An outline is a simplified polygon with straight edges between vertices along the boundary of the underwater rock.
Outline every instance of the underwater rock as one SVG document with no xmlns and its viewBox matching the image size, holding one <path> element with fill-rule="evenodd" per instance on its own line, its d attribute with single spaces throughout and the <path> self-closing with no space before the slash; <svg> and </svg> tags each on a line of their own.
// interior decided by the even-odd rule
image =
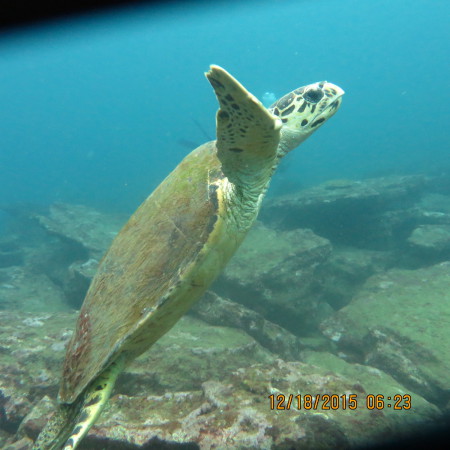
<svg viewBox="0 0 450 450">
<path fill-rule="evenodd" d="M 319 235 L 331 240 L 333 243 L 371 249 L 388 248 L 391 243 L 396 241 L 396 233 L 404 234 L 404 226 L 409 233 L 411 227 L 409 213 L 402 219 L 397 215 L 390 230 L 387 229 L 389 222 L 379 216 L 387 211 L 401 209 L 407 211 L 409 207 L 413 205 L 426 186 L 428 178 L 418 175 L 409 176 L 393 176 L 370 179 L 360 181 L 342 180 L 335 180 L 295 193 L 268 200 L 262 207 L 260 218 L 263 222 L 280 229 L 289 230 L 297 228 L 310 228 Z M 389 234 L 394 238 L 386 241 Z"/>
<path fill-rule="evenodd" d="M 374 274 L 382 272 L 388 268 L 392 267 L 395 261 L 395 257 L 391 252 L 360 249 L 349 247 L 338 247 L 333 249 L 332 253 L 328 260 L 324 263 L 320 269 L 322 284 L 322 298 L 335 309 L 339 309 L 349 303 L 353 297 L 367 279 Z"/>
<path fill-rule="evenodd" d="M 208 291 L 197 304 L 196 303 L 189 313 L 212 325 L 224 326 L 236 328 L 244 331 L 263 346 L 279 357 L 288 360 L 295 360 L 299 359 L 301 352 L 309 343 L 304 342 L 298 337 L 294 335 L 282 327 L 266 319 L 260 314 L 255 311 L 235 302 L 220 297 L 212 291 Z"/>
<path fill-rule="evenodd" d="M 99 261 L 126 220 L 125 216 L 103 213 L 87 206 L 57 203 L 50 206 L 49 215 L 36 215 L 37 220 L 50 236 L 54 236 L 62 242 L 57 251 L 53 252 L 52 258 L 48 258 L 48 262 L 45 266 L 45 271 L 50 278 L 62 287 L 67 299 L 67 304 L 75 308 L 80 307 L 89 286 L 91 279 L 95 272 Z"/>
<path fill-rule="evenodd" d="M 99 260 L 90 257 L 87 261 L 77 261 L 71 264 L 67 269 L 64 275 L 60 279 L 68 304 L 77 309 L 80 309 L 91 282 L 97 270 Z"/>
<path fill-rule="evenodd" d="M 0 239 L 0 268 L 4 268 L 14 266 L 19 266 L 23 264 L 24 259 L 23 250 L 17 237 L 13 235 L 14 236 L 5 236 Z"/>
<path fill-rule="evenodd" d="M 16 284 L 17 289 L 14 294 L 16 298 L 11 297 L 11 302 L 2 294 L 0 289 L 0 309 L 22 309 L 26 311 L 55 311 L 59 310 L 64 311 L 72 307 L 79 308 L 87 289 L 86 282 L 84 285 L 73 283 L 69 267 L 75 262 L 81 264 L 89 260 L 89 250 L 80 243 L 65 236 L 50 231 L 39 222 L 45 222 L 44 213 L 18 207 L 15 211 L 10 207 L 11 216 L 10 223 L 11 233 L 0 240 L 0 285 L 3 283 L 12 290 Z M 2 259 L 2 253 L 8 255 L 8 260 Z M 8 282 L 9 278 L 15 278 L 17 282 Z"/>
<path fill-rule="evenodd" d="M 405 386 L 440 406 L 444 406 L 450 399 L 450 354 L 447 346 L 442 344 L 450 341 L 450 262 L 445 262 L 431 267 L 415 270 L 406 270 L 394 269 L 374 276 L 369 279 L 351 303 L 323 322 L 321 326 L 323 333 L 336 344 L 340 351 L 350 359 L 371 365 L 383 370 Z"/>
<path fill-rule="evenodd" d="M 6 445 L 6 444 L 1 446 L 1 447 L 2 449 L 3 450 L 28 450 L 32 448 L 33 443 L 31 439 L 25 437 L 11 444 Z M 0 446 L 1 442 L 0 440 Z"/>
<path fill-rule="evenodd" d="M 444 171 L 438 174 L 434 174 L 431 180 L 430 185 L 431 190 L 436 193 L 448 196 L 450 196 L 450 170 L 444 170 Z"/>
<path fill-rule="evenodd" d="M 152 445 L 163 448 L 184 444 L 188 448 L 260 448 L 275 449 L 298 448 L 343 448 L 393 437 L 412 425 L 436 419 L 439 410 L 412 392 L 413 411 L 369 410 L 365 402 L 365 394 L 408 392 L 405 388 L 377 369 L 350 364 L 328 353 L 302 352 L 303 362 L 284 362 L 263 348 L 243 331 L 225 327 L 211 326 L 190 317 L 183 317 L 175 327 L 129 367 L 119 378 L 111 402 L 79 449 L 126 448 L 135 449 Z M 28 449 L 53 409 L 65 344 L 70 337 L 76 313 L 59 313 L 39 316 L 17 312 L 0 312 L 0 322 L 7 324 L 0 329 L 0 409 L 3 414 L 0 424 L 2 448 Z M 308 409 L 272 410 L 269 394 L 321 395 L 334 393 L 342 399 L 352 393 L 360 398 L 357 409 Z"/>
<path fill-rule="evenodd" d="M 421 198 L 416 206 L 418 213 L 417 227 L 415 227 L 407 238 L 408 248 L 406 254 L 410 261 L 410 266 L 414 268 L 422 266 L 435 264 L 450 259 L 450 196 L 434 193 L 428 193 Z"/>
<path fill-rule="evenodd" d="M 438 257 L 440 256 L 444 258 L 447 256 L 450 257 L 450 225 L 421 225 L 414 230 L 408 239 L 408 243 L 425 256 L 434 255 Z"/>
<path fill-rule="evenodd" d="M 128 218 L 124 216 L 104 213 L 95 209 L 82 205 L 78 205 L 62 203 L 51 204 L 48 216 L 41 215 L 36 217 L 40 224 L 50 233 L 76 242 L 80 244 L 88 250 L 90 257 L 97 259 L 101 258 L 111 243 L 113 239 Z"/>
<path fill-rule="evenodd" d="M 13 445 L 15 445 L 23 441 L 29 440 L 31 444 L 28 448 L 32 447 L 33 440 L 30 439 L 29 436 L 37 436 L 46 423 L 47 417 L 55 411 L 56 402 L 52 400 L 49 396 L 45 395 L 31 408 L 20 424 L 14 437 L 16 440 Z"/>
<path fill-rule="evenodd" d="M 76 317 L 76 313 L 62 313 L 54 314 L 46 313 L 36 314 L 19 311 L 0 311 L 0 375 L 0 429 L 14 435 L 25 415 L 29 413 L 33 404 L 45 395 L 56 396 L 59 373 L 66 343 L 71 334 L 71 329 Z"/>
<path fill-rule="evenodd" d="M 0 310 L 17 310 L 31 312 L 46 311 L 44 312 L 63 311 L 69 309 L 63 291 L 48 278 L 45 274 L 37 273 L 20 266 L 11 267 L 0 269 Z"/>
<path fill-rule="evenodd" d="M 198 389 L 132 396 L 119 393 L 112 397 L 109 405 L 98 422 L 90 431 L 80 449 L 123 448 L 146 448 L 153 445 L 157 448 L 176 448 L 177 444 L 199 449 L 234 448 L 283 449 L 289 448 L 320 449 L 348 448 L 369 443 L 381 442 L 408 432 L 413 427 L 426 424 L 439 417 L 439 410 L 416 394 L 411 393 L 411 401 L 415 406 L 413 412 L 406 410 L 397 411 L 369 409 L 366 403 L 366 394 L 384 392 L 386 396 L 403 392 L 403 387 L 386 375 L 376 374 L 376 370 L 350 366 L 341 360 L 340 364 L 358 381 L 331 371 L 327 368 L 317 365 L 277 360 L 270 364 L 257 364 L 226 373 L 222 380 L 203 381 Z M 313 398 L 332 393 L 342 401 L 348 401 L 350 393 L 356 397 L 357 407 L 352 410 L 343 407 L 323 409 L 323 399 L 317 409 L 311 407 L 300 397 L 300 410 L 298 406 L 298 394 L 311 394 Z M 25 434 L 33 431 L 33 424 L 38 419 L 36 414 L 30 414 L 32 420 L 24 422 L 21 428 Z M 277 395 L 285 395 L 285 401 L 279 401 Z M 294 398 L 288 407 L 290 393 Z"/>
<path fill-rule="evenodd" d="M 305 335 L 315 328 L 317 324 L 332 312 L 330 306 L 320 300 L 320 288 L 321 280 L 318 276 L 318 270 L 331 254 L 332 249 L 329 241 L 314 234 L 311 230 L 301 229 L 279 232 L 257 223 L 251 230 L 241 246 L 212 287 L 220 296 L 228 298 L 258 312 L 267 319 L 284 327 L 296 335 Z"/>
<path fill-rule="evenodd" d="M 421 211 L 422 223 L 435 224 L 450 224 L 450 195 L 445 195 L 434 192 L 429 192 L 422 196 L 416 206 Z"/>
<path fill-rule="evenodd" d="M 67 265 L 77 258 L 86 258 L 87 253 L 80 245 L 68 240 L 63 240 L 55 235 L 49 235 L 37 222 L 35 218 L 36 214 L 19 207 L 10 220 L 11 232 L 0 239 L 0 309 L 20 309 L 26 311 L 63 311 L 68 309 L 63 284 L 60 280 L 67 274 Z"/>
<path fill-rule="evenodd" d="M 147 352 L 135 361 L 118 379 L 116 391 L 125 395 L 146 394 L 160 394 L 170 391 L 180 391 L 200 388 L 203 381 L 213 379 L 221 380 L 225 372 L 229 372 L 256 363 L 272 364 L 276 357 L 262 347 L 251 337 L 242 331 L 225 327 L 213 327 L 197 319 L 184 317 L 171 331 L 162 338 Z M 71 336 L 77 313 L 31 314 L 18 311 L 0 311 L 0 397 L 0 428 L 10 433 L 15 433 L 20 423 L 30 412 L 32 405 L 36 405 L 39 410 L 42 406 L 40 400 L 46 396 L 56 398 L 64 353 L 66 344 Z M 39 420 L 35 413 L 31 429 L 37 431 L 44 423 L 46 418 Z M 29 434 L 34 438 L 36 434 Z"/>
<path fill-rule="evenodd" d="M 227 373 L 257 363 L 272 364 L 275 359 L 274 355 L 260 345 L 250 336 L 241 330 L 222 326 L 211 326 L 200 320 L 189 316 L 184 316 L 175 326 L 146 352 L 127 368 L 117 381 L 117 390 L 121 393 L 130 396 L 143 393 L 150 394 L 161 394 L 165 392 L 199 389 L 204 380 L 222 380 Z"/>
<path fill-rule="evenodd" d="M 407 425 L 415 422 L 418 425 L 425 426 L 428 421 L 436 419 L 441 413 L 439 409 L 426 400 L 418 394 L 408 390 L 400 383 L 387 373 L 370 365 L 364 365 L 356 363 L 349 363 L 342 358 L 327 352 L 321 352 L 306 350 L 302 352 L 302 361 L 307 364 L 318 367 L 324 370 L 328 370 L 328 373 L 338 375 L 354 382 L 353 390 L 352 392 L 356 393 L 359 399 L 366 400 L 366 396 L 371 394 L 384 396 L 386 401 L 385 405 L 379 409 L 394 422 L 398 419 L 398 425 L 402 424 Z M 409 418 L 403 417 L 396 417 L 399 410 L 388 407 L 387 397 L 393 397 L 398 394 L 402 395 L 407 393 L 411 394 L 411 408 L 414 412 Z"/>
</svg>

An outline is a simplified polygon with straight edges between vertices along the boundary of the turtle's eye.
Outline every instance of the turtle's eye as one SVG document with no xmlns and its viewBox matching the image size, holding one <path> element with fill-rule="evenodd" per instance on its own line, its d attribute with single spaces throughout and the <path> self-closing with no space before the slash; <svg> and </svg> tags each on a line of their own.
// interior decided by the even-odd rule
<svg viewBox="0 0 450 450">
<path fill-rule="evenodd" d="M 307 101 L 311 103 L 318 103 L 322 98 L 324 94 L 322 90 L 317 88 L 315 89 L 311 89 L 307 91 L 307 92 L 303 94 L 303 98 Z"/>
</svg>

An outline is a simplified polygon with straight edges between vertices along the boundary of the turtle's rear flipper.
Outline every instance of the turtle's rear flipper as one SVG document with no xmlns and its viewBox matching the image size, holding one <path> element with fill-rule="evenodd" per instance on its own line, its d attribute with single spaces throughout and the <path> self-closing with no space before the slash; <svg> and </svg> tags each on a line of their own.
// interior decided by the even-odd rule
<svg viewBox="0 0 450 450">
<path fill-rule="evenodd" d="M 60 449 L 63 444 L 69 437 L 73 428 L 73 421 L 79 408 L 78 403 L 71 405 L 59 405 L 57 409 L 49 419 L 44 429 L 42 430 L 33 446 L 32 450 L 55 450 Z"/>
<path fill-rule="evenodd" d="M 60 405 L 39 436 L 32 450 L 58 450 L 62 448 L 65 450 L 74 450 L 89 430 L 104 408 L 110 395 L 118 375 L 123 370 L 123 364 L 120 362 L 114 362 L 91 383 L 81 398 L 71 405 Z"/>
</svg>

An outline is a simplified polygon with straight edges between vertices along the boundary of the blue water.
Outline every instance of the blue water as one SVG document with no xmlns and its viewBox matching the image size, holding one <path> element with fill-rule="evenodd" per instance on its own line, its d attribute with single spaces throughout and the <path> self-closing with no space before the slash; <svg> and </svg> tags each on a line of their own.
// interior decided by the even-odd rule
<svg viewBox="0 0 450 450">
<path fill-rule="evenodd" d="M 391 0 L 367 1 L 355 0 L 325 1 L 273 1 L 178 4 L 159 8 L 147 6 L 88 16 L 4 33 L 0 42 L 0 153 L 1 205 L 13 205 L 19 202 L 44 205 L 57 201 L 82 203 L 106 209 L 132 211 L 192 147 L 214 136 L 216 103 L 212 90 L 203 75 L 211 63 L 222 65 L 258 97 L 269 91 L 279 96 L 299 86 L 326 79 L 343 87 L 346 92 L 341 110 L 298 150 L 288 157 L 273 183 L 273 191 L 277 194 L 334 178 L 359 178 L 394 173 L 437 173 L 450 169 L 449 122 L 449 32 L 450 2 L 446 0 Z"/>
</svg>

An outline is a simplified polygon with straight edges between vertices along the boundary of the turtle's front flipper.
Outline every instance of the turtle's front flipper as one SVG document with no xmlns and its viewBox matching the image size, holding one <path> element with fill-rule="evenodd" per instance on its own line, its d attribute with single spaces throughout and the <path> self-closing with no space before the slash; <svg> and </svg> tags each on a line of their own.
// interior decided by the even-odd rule
<svg viewBox="0 0 450 450">
<path fill-rule="evenodd" d="M 277 148 L 280 138 L 280 130 L 283 122 L 266 109 L 259 100 L 244 88 L 240 83 L 221 67 L 212 65 L 206 75 L 216 94 L 220 107 L 216 115 L 217 135 L 217 147 L 219 157 L 228 176 L 236 171 L 248 171 L 252 170 L 258 174 L 261 169 L 260 161 L 271 166 L 277 152 Z"/>
<path fill-rule="evenodd" d="M 123 370 L 123 361 L 115 361 L 91 383 L 81 398 L 71 405 L 60 405 L 39 436 L 32 450 L 56 450 L 62 448 L 65 450 L 74 450 L 89 430 L 98 417 L 105 406 L 119 373 Z"/>
</svg>

